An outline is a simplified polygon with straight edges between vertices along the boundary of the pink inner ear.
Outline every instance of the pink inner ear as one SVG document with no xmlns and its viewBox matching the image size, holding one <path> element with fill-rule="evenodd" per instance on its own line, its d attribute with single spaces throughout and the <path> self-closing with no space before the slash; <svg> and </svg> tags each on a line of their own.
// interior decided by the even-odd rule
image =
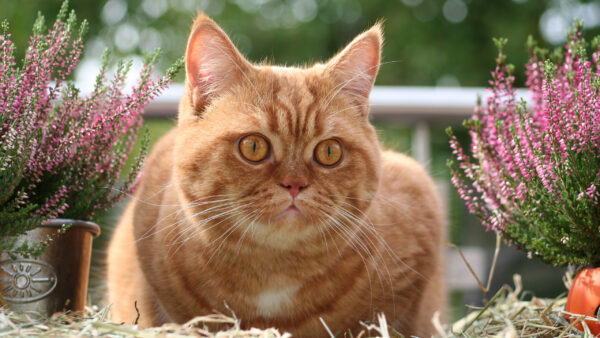
<svg viewBox="0 0 600 338">
<path fill-rule="evenodd" d="M 361 55 L 364 63 L 365 63 L 363 71 L 370 75 L 370 76 L 374 78 L 378 71 L 380 54 L 379 47 L 379 42 L 369 38 L 365 38 L 366 41 L 362 41 L 361 44 L 363 46 L 359 46 Z"/>
<path fill-rule="evenodd" d="M 210 39 L 206 38 L 211 34 L 205 29 L 200 28 L 194 32 L 190 40 L 186 60 L 187 76 L 191 83 L 195 87 L 201 87 L 210 86 L 213 81 L 210 70 L 206 61 L 207 54 L 210 54 L 208 50 L 210 42 Z"/>
<path fill-rule="evenodd" d="M 187 75 L 194 87 L 207 87 L 212 90 L 216 89 L 221 85 L 220 81 L 229 77 L 235 76 L 236 69 L 239 68 L 240 57 L 235 48 L 224 33 L 214 23 L 210 22 L 202 24 L 196 29 L 191 37 L 189 42 L 186 62 L 187 66 Z"/>
<path fill-rule="evenodd" d="M 211 94 L 216 94 L 221 91 L 230 87 L 239 80 L 241 74 L 248 70 L 248 64 L 229 39 L 226 34 L 213 21 L 201 23 L 192 34 L 188 43 L 186 59 L 186 73 L 188 80 L 193 87 L 200 90 L 204 95 Z"/>
<path fill-rule="evenodd" d="M 375 33 L 370 31 L 360 36 L 347 47 L 338 57 L 333 70 L 333 74 L 338 80 L 344 91 L 363 97 L 368 97 L 378 71 L 380 56 L 380 37 Z"/>
</svg>

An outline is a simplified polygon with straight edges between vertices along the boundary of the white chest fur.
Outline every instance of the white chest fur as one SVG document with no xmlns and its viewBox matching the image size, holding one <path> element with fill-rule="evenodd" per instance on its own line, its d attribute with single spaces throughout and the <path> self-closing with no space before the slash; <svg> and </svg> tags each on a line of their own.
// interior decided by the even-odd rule
<svg viewBox="0 0 600 338">
<path fill-rule="evenodd" d="M 286 286 L 288 287 L 274 288 L 269 288 L 264 290 L 258 294 L 255 300 L 255 304 L 260 315 L 266 317 L 274 317 L 282 314 L 291 303 L 294 293 L 298 290 L 298 286 Z"/>
</svg>

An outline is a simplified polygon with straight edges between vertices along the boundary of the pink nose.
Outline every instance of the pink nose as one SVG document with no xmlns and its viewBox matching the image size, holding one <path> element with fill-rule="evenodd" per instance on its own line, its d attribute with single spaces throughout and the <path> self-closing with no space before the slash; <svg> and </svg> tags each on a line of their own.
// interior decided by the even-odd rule
<svg viewBox="0 0 600 338">
<path fill-rule="evenodd" d="M 280 185 L 286 189 L 289 190 L 290 195 L 294 198 L 299 194 L 299 192 L 306 188 L 307 184 L 303 182 L 293 181 L 286 181 L 281 184 Z"/>
</svg>

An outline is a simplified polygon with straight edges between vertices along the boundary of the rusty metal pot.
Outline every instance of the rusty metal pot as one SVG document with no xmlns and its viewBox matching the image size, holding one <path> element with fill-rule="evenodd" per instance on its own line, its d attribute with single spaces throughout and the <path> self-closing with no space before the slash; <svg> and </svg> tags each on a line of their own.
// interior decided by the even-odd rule
<svg viewBox="0 0 600 338">
<path fill-rule="evenodd" d="M 19 312 L 34 311 L 49 315 L 59 311 L 82 312 L 86 303 L 87 291 L 93 238 L 100 234 L 100 229 L 98 225 L 90 222 L 66 219 L 52 219 L 21 237 L 18 242 L 26 240 L 30 243 L 40 242 L 50 235 L 54 238 L 47 249 L 39 258 L 33 259 L 18 257 L 14 260 L 4 254 L 0 256 L 0 291 L 11 310 Z M 60 230 L 65 225 L 69 226 L 68 231 Z"/>
</svg>

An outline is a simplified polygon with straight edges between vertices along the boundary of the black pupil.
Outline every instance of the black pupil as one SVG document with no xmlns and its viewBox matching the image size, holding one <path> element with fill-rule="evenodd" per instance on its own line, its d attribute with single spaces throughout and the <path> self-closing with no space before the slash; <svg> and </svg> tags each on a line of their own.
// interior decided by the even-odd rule
<svg viewBox="0 0 600 338">
<path fill-rule="evenodd" d="M 253 142 L 252 149 L 252 150 L 255 154 L 257 147 L 257 142 L 255 142 L 257 141 Z"/>
<path fill-rule="evenodd" d="M 329 145 L 327 148 L 327 156 L 330 157 L 331 157 L 331 148 Z"/>
</svg>

